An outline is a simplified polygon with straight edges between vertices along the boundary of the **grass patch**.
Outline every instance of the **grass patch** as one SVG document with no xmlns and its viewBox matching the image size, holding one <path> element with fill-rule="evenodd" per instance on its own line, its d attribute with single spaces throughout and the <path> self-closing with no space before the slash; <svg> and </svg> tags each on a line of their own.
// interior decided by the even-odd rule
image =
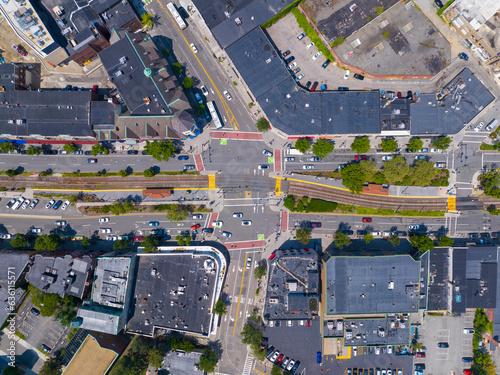
<svg viewBox="0 0 500 375">
<path fill-rule="evenodd" d="M 383 37 L 387 39 L 389 35 L 389 31 L 388 33 L 387 31 L 383 33 Z"/>
<path fill-rule="evenodd" d="M 309 301 L 309 310 L 312 311 L 316 311 L 318 308 L 318 302 L 316 298 L 310 298 Z"/>
<path fill-rule="evenodd" d="M 329 49 L 325 45 L 323 41 L 312 26 L 308 23 L 307 19 L 304 14 L 302 14 L 298 8 L 293 8 L 291 12 L 293 13 L 296 19 L 299 26 L 306 34 L 316 46 L 318 50 L 322 52 L 325 58 L 329 59 L 332 62 L 336 61 Z"/>
<path fill-rule="evenodd" d="M 281 12 L 277 14 L 269 20 L 263 24 L 262 23 L 262 28 L 266 29 L 270 27 L 274 24 L 279 20 L 284 17 L 291 12 L 294 8 L 298 6 L 302 0 L 296 0 L 288 6 L 284 8 Z"/>
<path fill-rule="evenodd" d="M 440 16 L 441 16 L 441 14 L 456 0 L 450 0 L 445 4 L 444 5 L 444 6 L 437 11 L 437 15 Z"/>
<path fill-rule="evenodd" d="M 375 11 L 377 15 L 381 15 L 384 11 L 384 7 L 382 6 L 378 7 L 377 7 Z"/>
<path fill-rule="evenodd" d="M 345 37 L 343 36 L 339 36 L 341 37 L 337 37 L 334 41 L 334 42 L 329 45 L 333 48 L 334 48 L 338 46 L 339 46 L 344 43 Z"/>
<path fill-rule="evenodd" d="M 78 329 L 79 328 L 73 328 L 69 333 L 67 337 L 67 339 L 68 343 L 69 343 L 76 333 Z"/>
<path fill-rule="evenodd" d="M 436 312 L 427 312 L 427 315 L 432 316 L 444 316 L 444 313 Z"/>
<path fill-rule="evenodd" d="M 16 330 L 15 333 L 15 335 L 24 340 L 26 339 L 25 335 L 20 332 Z"/>
<path fill-rule="evenodd" d="M 480 146 L 480 150 L 496 150 L 495 145 L 485 144 L 487 143 L 482 143 Z"/>
</svg>

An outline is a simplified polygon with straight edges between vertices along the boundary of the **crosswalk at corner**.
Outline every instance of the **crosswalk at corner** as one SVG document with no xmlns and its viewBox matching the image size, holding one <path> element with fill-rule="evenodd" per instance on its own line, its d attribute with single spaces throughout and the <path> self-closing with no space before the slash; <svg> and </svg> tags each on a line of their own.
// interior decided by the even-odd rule
<svg viewBox="0 0 500 375">
<path fill-rule="evenodd" d="M 251 352 L 247 352 L 247 354 L 243 370 L 242 375 L 250 375 L 253 365 L 253 356 L 249 353 Z"/>
</svg>

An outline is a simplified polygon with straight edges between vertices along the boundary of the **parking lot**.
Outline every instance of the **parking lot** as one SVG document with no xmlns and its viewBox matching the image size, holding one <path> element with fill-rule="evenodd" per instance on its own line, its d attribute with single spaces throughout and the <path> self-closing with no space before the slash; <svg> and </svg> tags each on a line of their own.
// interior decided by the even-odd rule
<svg viewBox="0 0 500 375">
<path fill-rule="evenodd" d="M 304 374 L 319 373 L 323 364 L 317 364 L 317 352 L 321 351 L 321 343 L 320 322 L 318 318 L 310 321 L 310 327 L 308 327 L 304 321 L 304 325 L 299 325 L 299 320 L 293 320 L 291 327 L 287 326 L 286 321 L 281 321 L 278 327 L 273 321 L 273 327 L 267 326 L 264 335 L 269 338 L 268 344 L 274 346 L 275 350 L 279 350 L 280 354 L 284 354 L 284 358 L 288 357 L 296 361 L 300 361 L 300 366 L 295 374 Z"/>
<path fill-rule="evenodd" d="M 25 339 L 28 343 L 37 348 L 40 348 L 43 343 L 50 348 L 52 353 L 60 349 L 67 344 L 66 339 L 71 327 L 64 327 L 53 317 L 44 317 L 40 315 L 37 316 L 30 311 L 33 306 L 30 297 L 28 297 L 25 303 L 24 303 L 17 316 L 19 320 L 17 328 L 26 338 Z"/>
<path fill-rule="evenodd" d="M 426 348 L 426 358 L 415 358 L 415 363 L 425 363 L 425 374 L 440 374 L 451 373 L 462 374 L 464 369 L 469 369 L 471 364 L 462 362 L 462 357 L 472 357 L 472 334 L 463 334 L 463 328 L 473 328 L 474 309 L 461 316 L 432 316 L 426 315 L 423 326 L 419 328 L 420 336 L 420 340 Z M 450 348 L 437 348 L 439 342 L 447 342 Z"/>
<path fill-rule="evenodd" d="M 365 348 L 359 348 L 357 357 L 351 354 L 351 359 L 337 359 L 333 356 L 326 356 L 324 360 L 323 373 L 343 374 L 347 373 L 347 369 L 358 369 L 358 375 L 360 375 L 359 369 L 368 369 L 369 374 L 370 369 L 374 369 L 374 374 L 376 375 L 376 369 L 392 369 L 392 374 L 397 375 L 400 369 L 403 375 L 413 375 L 413 356 L 396 356 L 392 354 L 384 354 L 376 355 L 374 351 L 372 354 Z M 352 349 L 350 353 L 354 353 Z"/>
</svg>

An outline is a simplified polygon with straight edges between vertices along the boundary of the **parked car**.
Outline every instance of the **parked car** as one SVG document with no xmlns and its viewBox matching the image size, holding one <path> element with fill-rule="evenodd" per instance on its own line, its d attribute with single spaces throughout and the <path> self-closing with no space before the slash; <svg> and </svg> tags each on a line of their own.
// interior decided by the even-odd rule
<svg viewBox="0 0 500 375">
<path fill-rule="evenodd" d="M 208 96 L 209 95 L 209 91 L 207 90 L 206 86 L 202 85 L 204 86 L 200 86 L 202 87 L 200 88 L 204 96 Z"/>
<path fill-rule="evenodd" d="M 8 209 L 12 208 L 12 206 L 16 203 L 16 199 L 14 198 L 13 198 L 7 203 L 6 208 Z"/>
<path fill-rule="evenodd" d="M 29 205 L 32 202 L 28 199 L 26 199 L 21 206 L 21 209 L 26 209 Z"/>
<path fill-rule="evenodd" d="M 321 161 L 321 158 L 314 156 L 312 157 L 311 158 L 310 156 L 309 161 L 313 162 L 317 162 Z"/>
<path fill-rule="evenodd" d="M 219 228 L 223 226 L 223 221 L 217 220 L 219 221 L 214 221 L 212 222 L 212 226 L 217 227 Z"/>
<path fill-rule="evenodd" d="M 243 217 L 243 213 L 239 212 L 236 212 L 232 214 L 232 217 L 235 218 L 241 218 Z"/>
<path fill-rule="evenodd" d="M 356 161 L 363 160 L 367 160 L 367 156 L 365 155 L 356 155 L 355 158 Z"/>
<path fill-rule="evenodd" d="M 393 156 L 391 155 L 385 155 L 387 156 L 382 156 L 382 161 L 388 161 L 393 159 Z"/>
<path fill-rule="evenodd" d="M 214 232 L 214 229 L 212 228 L 203 228 L 202 231 L 202 233 L 210 234 Z"/>
<path fill-rule="evenodd" d="M 309 49 L 313 47 L 314 45 L 314 43 L 312 42 L 310 43 L 306 46 L 306 49 Z"/>
<path fill-rule="evenodd" d="M 409 225 L 409 230 L 418 230 L 420 229 L 420 225 Z"/>
<path fill-rule="evenodd" d="M 178 13 L 185 19 L 189 18 L 189 13 L 181 6 L 179 6 L 178 9 Z"/>
<path fill-rule="evenodd" d="M 66 225 L 66 221 L 60 220 L 56 221 L 55 220 L 55 225 L 58 226 L 64 226 Z"/>
<path fill-rule="evenodd" d="M 320 351 L 317 352 L 317 358 L 316 356 L 317 360 L 317 362 L 319 365 L 322 361 L 322 356 Z"/>
<path fill-rule="evenodd" d="M 22 46 L 13 44 L 12 47 L 14 49 L 20 54 L 23 56 L 26 56 L 27 54 L 23 47 Z"/>
<path fill-rule="evenodd" d="M 262 153 L 265 155 L 271 157 L 273 156 L 273 153 L 271 151 L 264 149 L 263 148 Z"/>
<path fill-rule="evenodd" d="M 142 236 L 135 236 L 133 239 L 134 242 L 142 242 L 144 239 L 144 237 Z"/>
<path fill-rule="evenodd" d="M 433 148 L 431 148 L 430 151 L 432 153 L 441 153 L 442 151 L 441 149 Z"/>
<path fill-rule="evenodd" d="M 484 122 L 480 122 L 474 129 L 475 132 L 479 132 L 482 128 L 484 126 Z"/>
<path fill-rule="evenodd" d="M 469 58 L 468 55 L 462 52 L 458 54 L 458 57 L 463 60 L 468 61 Z"/>
<path fill-rule="evenodd" d="M 441 0 L 434 0 L 434 2 L 438 8 L 442 8 L 443 6 L 443 4 Z"/>
<path fill-rule="evenodd" d="M 463 333 L 466 334 L 474 334 L 475 332 L 475 330 L 471 328 L 465 328 L 464 330 L 463 328 Z"/>
<path fill-rule="evenodd" d="M 312 60 L 314 61 L 318 59 L 322 54 L 322 53 L 320 50 L 319 52 L 314 55 L 313 54 Z"/>
<path fill-rule="evenodd" d="M 41 233 L 42 231 L 42 229 L 40 228 L 32 228 L 31 231 L 33 233 Z"/>
<path fill-rule="evenodd" d="M 46 204 L 45 208 L 47 209 L 49 209 L 55 204 L 55 200 L 51 200 Z"/>
<path fill-rule="evenodd" d="M 448 342 L 440 342 L 437 344 L 439 348 L 449 348 L 449 346 Z"/>
<path fill-rule="evenodd" d="M 355 73 L 354 75 L 354 79 L 355 78 L 359 80 L 364 80 L 365 77 L 363 75 Z"/>
<path fill-rule="evenodd" d="M 426 357 L 426 353 L 422 352 L 417 352 L 415 355 L 415 357 L 420 358 L 424 358 Z"/>
<path fill-rule="evenodd" d="M 293 56 L 291 56 L 285 60 L 286 65 L 287 64 L 291 64 L 290 63 L 295 60 L 295 57 Z"/>
<path fill-rule="evenodd" d="M 325 59 L 327 60 L 322 64 L 322 68 L 326 68 L 331 62 L 329 59 Z"/>
<path fill-rule="evenodd" d="M 414 367 L 415 367 L 416 370 L 425 370 L 425 364 L 423 363 L 415 363 Z"/>
<path fill-rule="evenodd" d="M 288 54 L 289 56 L 291 52 L 290 51 L 290 50 L 286 50 L 282 55 L 284 58 L 288 56 Z"/>
<path fill-rule="evenodd" d="M 337 91 L 349 91 L 349 88 L 347 87 L 338 87 Z"/>
<path fill-rule="evenodd" d="M 293 62 L 289 65 L 288 66 L 288 70 L 291 70 L 297 66 L 297 62 Z"/>
<path fill-rule="evenodd" d="M 312 86 L 310 91 L 314 92 L 316 89 L 319 83 L 316 81 L 315 81 Z"/>
<path fill-rule="evenodd" d="M 280 353 L 277 349 L 271 357 L 270 360 L 271 362 L 275 362 L 278 358 L 280 354 Z"/>
<path fill-rule="evenodd" d="M 57 210 L 62 204 L 63 203 L 62 200 L 58 200 L 54 205 L 52 208 L 53 210 Z"/>
<path fill-rule="evenodd" d="M 222 236 L 229 238 L 232 237 L 232 233 L 224 231 L 222 232 Z"/>
<path fill-rule="evenodd" d="M 4 234 L 0 235 L 0 239 L 11 239 L 12 237 L 12 235 L 7 233 L 8 234 Z"/>
<path fill-rule="evenodd" d="M 132 155 L 137 155 L 138 153 L 138 151 L 136 150 L 129 150 L 128 149 L 127 154 Z"/>
<path fill-rule="evenodd" d="M 296 39 L 300 40 L 304 38 L 307 34 L 304 32 L 302 33 L 296 37 L 298 38 Z"/>
<path fill-rule="evenodd" d="M 314 169 L 314 165 L 308 164 L 305 165 L 304 164 L 302 168 L 307 170 L 308 169 Z"/>
<path fill-rule="evenodd" d="M 346 69 L 343 77 L 344 79 L 348 79 L 350 74 L 350 70 Z"/>
<path fill-rule="evenodd" d="M 287 162 L 293 162 L 295 161 L 295 157 L 286 157 L 285 160 Z"/>
<path fill-rule="evenodd" d="M 293 70 L 293 74 L 295 74 L 295 75 L 300 72 L 301 69 L 299 68 L 297 68 Z"/>
<path fill-rule="evenodd" d="M 286 369 L 287 371 L 291 371 L 291 370 L 295 364 L 295 360 L 292 359 L 292 361 L 291 359 Z"/>
<path fill-rule="evenodd" d="M 178 155 L 178 160 L 188 160 L 189 158 L 189 156 L 187 155 L 180 155 L 179 157 Z"/>
<path fill-rule="evenodd" d="M 71 203 L 69 200 L 65 200 L 67 201 L 64 201 L 61 207 L 62 210 L 66 210 Z"/>
<path fill-rule="evenodd" d="M 243 220 L 242 222 L 242 226 L 251 226 L 252 222 L 251 220 Z"/>
<path fill-rule="evenodd" d="M 36 316 L 39 316 L 40 315 L 40 311 L 34 307 L 32 307 L 30 311 L 30 312 Z"/>
<path fill-rule="evenodd" d="M 436 168 L 446 168 L 446 163 L 444 162 L 437 162 L 439 163 L 435 163 L 434 166 Z"/>
<path fill-rule="evenodd" d="M 42 343 L 40 348 L 45 352 L 48 353 L 50 353 L 52 349 L 46 345 Z"/>
<path fill-rule="evenodd" d="M 423 155 L 417 155 L 413 158 L 416 160 L 424 160 L 426 157 Z"/>
<path fill-rule="evenodd" d="M 302 73 L 296 77 L 295 81 L 297 82 L 304 78 L 305 76 L 306 75 Z"/>
<path fill-rule="evenodd" d="M 462 362 L 465 363 L 471 363 L 473 360 L 473 358 L 471 357 L 462 357 Z"/>
<path fill-rule="evenodd" d="M 370 223 L 372 222 L 372 218 L 366 217 L 364 218 L 362 218 L 362 222 L 366 223 Z"/>
<path fill-rule="evenodd" d="M 183 169 L 185 170 L 183 171 L 194 170 L 196 169 L 196 166 L 194 165 L 185 165 Z"/>
</svg>

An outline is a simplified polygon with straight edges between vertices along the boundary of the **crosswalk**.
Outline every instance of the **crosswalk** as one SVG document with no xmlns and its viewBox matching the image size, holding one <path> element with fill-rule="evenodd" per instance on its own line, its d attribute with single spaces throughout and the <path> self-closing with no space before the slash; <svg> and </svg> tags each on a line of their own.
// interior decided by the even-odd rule
<svg viewBox="0 0 500 375">
<path fill-rule="evenodd" d="M 150 4 L 153 0 L 143 0 L 143 4 L 146 5 Z"/>
<path fill-rule="evenodd" d="M 250 375 L 253 365 L 253 357 L 250 352 L 251 351 L 247 351 L 247 354 L 243 370 L 243 375 Z"/>
</svg>

